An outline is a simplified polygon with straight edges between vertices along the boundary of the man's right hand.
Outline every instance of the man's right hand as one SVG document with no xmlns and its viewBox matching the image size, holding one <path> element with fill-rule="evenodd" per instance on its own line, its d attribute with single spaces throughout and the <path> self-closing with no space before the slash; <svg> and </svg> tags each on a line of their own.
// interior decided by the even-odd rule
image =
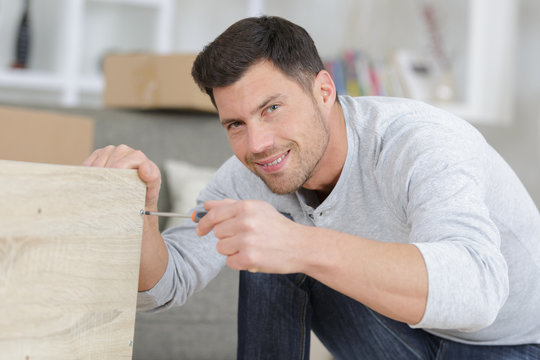
<svg viewBox="0 0 540 360">
<path fill-rule="evenodd" d="M 146 203 L 145 208 L 148 210 L 157 210 L 157 205 L 161 183 L 161 176 L 160 171 L 157 165 L 146 157 L 144 153 L 139 150 L 135 150 L 125 145 L 114 146 L 110 145 L 96 150 L 81 164 L 85 166 L 100 167 L 116 168 L 137 169 L 140 179 L 147 185 L 146 198 Z"/>
<path fill-rule="evenodd" d="M 140 178 L 147 186 L 145 205 L 145 210 L 152 211 L 157 211 L 158 200 L 161 183 L 161 174 L 157 165 L 147 158 L 145 154 L 138 150 L 135 150 L 125 145 L 113 146 L 109 146 L 96 150 L 81 164 L 85 166 L 132 169 L 137 169 Z M 157 217 L 153 216 L 145 216 L 144 220 L 139 279 L 139 291 L 149 290 L 160 280 L 164 273 L 168 262 L 168 250 L 161 236 Z"/>
</svg>

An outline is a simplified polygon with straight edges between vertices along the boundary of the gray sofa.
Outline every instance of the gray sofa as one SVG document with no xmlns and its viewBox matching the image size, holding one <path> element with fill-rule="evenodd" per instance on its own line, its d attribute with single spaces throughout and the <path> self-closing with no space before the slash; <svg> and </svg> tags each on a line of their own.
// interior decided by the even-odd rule
<svg viewBox="0 0 540 360">
<path fill-rule="evenodd" d="M 232 154 L 225 133 L 216 115 L 181 111 L 154 111 L 75 109 L 44 109 L 58 112 L 89 116 L 95 120 L 95 133 L 94 144 L 96 148 L 112 144 L 125 144 L 141 150 L 161 168 L 163 177 L 162 190 L 160 194 L 159 207 L 161 211 L 170 211 L 171 204 L 167 182 L 167 174 L 164 170 L 164 161 L 170 159 L 186 161 L 195 165 L 217 167 Z M 133 353 L 133 360 L 169 360 L 173 359 L 190 360 L 223 360 L 236 358 L 236 328 L 238 273 L 226 267 L 208 287 L 191 297 L 185 305 L 164 312 L 151 314 L 137 313 Z M 164 219 L 160 219 L 160 226 L 165 227 Z"/>
</svg>

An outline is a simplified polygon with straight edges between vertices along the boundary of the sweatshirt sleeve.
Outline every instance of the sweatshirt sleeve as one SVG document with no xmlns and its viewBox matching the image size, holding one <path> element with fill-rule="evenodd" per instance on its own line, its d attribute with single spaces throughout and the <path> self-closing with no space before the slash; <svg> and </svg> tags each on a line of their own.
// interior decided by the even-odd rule
<svg viewBox="0 0 540 360">
<path fill-rule="evenodd" d="M 166 230 L 162 235 L 165 241 L 169 255 L 167 267 L 165 273 L 155 286 L 150 290 L 138 293 L 137 310 L 151 312 L 165 310 L 173 306 L 182 306 L 190 296 L 204 288 L 218 274 L 225 264 L 225 257 L 216 251 L 216 245 L 217 239 L 211 234 L 199 238 L 195 233 L 195 225 L 189 224 L 190 220 L 186 220 L 182 225 Z"/>
<path fill-rule="evenodd" d="M 451 166 L 437 174 L 428 177 L 419 184 L 410 185 L 410 198 L 407 210 L 409 224 L 411 229 L 409 241 L 418 247 L 423 256 L 427 268 L 429 289 L 426 309 L 423 319 L 414 327 L 444 329 L 457 329 L 463 331 L 474 331 L 488 326 L 495 320 L 508 295 L 508 279 L 506 262 L 500 250 L 500 237 L 497 228 L 489 216 L 489 211 L 484 202 L 482 181 L 476 177 L 482 165 L 477 161 L 471 160 Z"/>
<path fill-rule="evenodd" d="M 490 164 L 486 142 L 471 126 L 457 123 L 455 127 L 443 127 L 430 125 L 415 127 L 405 125 L 398 128 L 387 145 L 386 162 L 384 176 L 393 179 L 388 192 L 399 210 L 409 229 L 409 242 L 415 245 L 422 254 L 427 268 L 429 288 L 426 309 L 422 319 L 414 328 L 453 329 L 464 331 L 474 331 L 488 326 L 493 322 L 508 296 L 508 269 L 500 248 L 500 234 L 486 203 L 486 195 L 489 190 Z"/>
<path fill-rule="evenodd" d="M 200 238 L 195 232 L 196 224 L 187 219 L 178 226 L 168 229 L 161 234 L 168 249 L 168 262 L 165 273 L 152 289 L 138 293 L 137 306 L 138 311 L 154 312 L 164 310 L 174 306 L 183 305 L 190 296 L 204 288 L 212 279 L 216 277 L 226 263 L 226 257 L 218 253 L 216 249 L 217 239 L 212 232 Z M 197 201 L 197 205 L 193 210 L 202 211 L 205 200 L 216 200 L 235 196 L 231 185 L 218 179 L 230 178 L 227 174 L 231 172 L 232 161 L 228 161 L 215 173 L 211 181 L 199 195 Z"/>
</svg>

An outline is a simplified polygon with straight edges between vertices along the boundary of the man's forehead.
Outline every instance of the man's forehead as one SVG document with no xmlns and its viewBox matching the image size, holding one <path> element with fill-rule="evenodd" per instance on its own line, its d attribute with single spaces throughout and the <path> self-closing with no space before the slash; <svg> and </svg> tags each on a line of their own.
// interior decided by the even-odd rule
<svg viewBox="0 0 540 360">
<path fill-rule="evenodd" d="M 216 105 L 220 114 L 234 109 L 238 109 L 242 108 L 242 113 L 251 112 L 256 110 L 271 100 L 283 99 L 287 97 L 287 93 L 291 91 L 291 87 L 299 86 L 295 82 L 284 75 L 281 71 L 271 64 L 259 64 L 262 66 L 250 68 L 237 82 L 227 86 L 215 88 L 213 92 Z"/>
</svg>

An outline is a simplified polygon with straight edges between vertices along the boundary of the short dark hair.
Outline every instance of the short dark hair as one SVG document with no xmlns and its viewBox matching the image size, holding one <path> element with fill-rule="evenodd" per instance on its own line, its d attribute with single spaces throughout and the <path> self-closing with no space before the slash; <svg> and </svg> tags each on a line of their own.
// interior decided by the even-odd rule
<svg viewBox="0 0 540 360">
<path fill-rule="evenodd" d="M 296 81 L 306 92 L 311 93 L 314 77 L 325 68 L 312 39 L 305 29 L 283 18 L 272 16 L 262 16 L 242 19 L 232 25 L 200 52 L 193 64 L 192 75 L 199 87 L 209 95 L 214 105 L 213 88 L 231 85 L 239 79 L 249 67 L 263 60 L 269 60 L 287 76 Z"/>
</svg>

